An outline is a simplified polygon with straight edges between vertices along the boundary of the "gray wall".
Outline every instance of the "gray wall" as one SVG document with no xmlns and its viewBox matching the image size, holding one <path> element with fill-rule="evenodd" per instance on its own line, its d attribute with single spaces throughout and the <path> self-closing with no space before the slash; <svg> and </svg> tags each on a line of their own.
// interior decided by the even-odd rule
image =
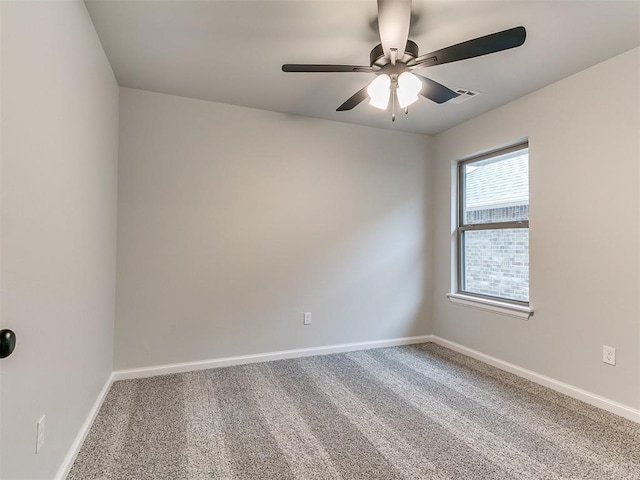
<svg viewBox="0 0 640 480">
<path fill-rule="evenodd" d="M 2 280 L 0 322 L 4 328 L 11 328 L 19 334 L 15 354 L 1 361 L 0 428 L 2 438 L 0 477 L 4 479 L 52 479 L 57 471 L 112 370 L 115 278 L 118 106 L 118 87 L 82 1 L 20 2 L 1 1 L 2 26 L 2 133 L 1 236 Z M 45 444 L 42 452 L 35 456 L 36 420 L 46 414 Z"/>
<path fill-rule="evenodd" d="M 640 407 L 640 392 L 639 227 L 640 146 L 638 141 L 639 119 L 640 49 L 637 48 L 508 104 L 434 137 L 435 212 L 433 325 L 435 334 L 484 353 L 636 408 Z M 452 289 L 452 245 L 455 160 L 520 140 L 528 136 L 530 152 L 530 300 L 536 314 L 528 322 L 451 304 L 444 295 Z M 614 367 L 602 363 L 602 344 L 617 347 L 618 364 Z"/>
<path fill-rule="evenodd" d="M 116 370 L 271 351 L 427 334 L 431 264 L 429 192 L 429 141 L 426 137 L 152 93 L 125 88 L 121 89 L 117 300 L 115 358 Z M 314 324 L 303 327 L 303 311 L 312 311 Z"/>
</svg>

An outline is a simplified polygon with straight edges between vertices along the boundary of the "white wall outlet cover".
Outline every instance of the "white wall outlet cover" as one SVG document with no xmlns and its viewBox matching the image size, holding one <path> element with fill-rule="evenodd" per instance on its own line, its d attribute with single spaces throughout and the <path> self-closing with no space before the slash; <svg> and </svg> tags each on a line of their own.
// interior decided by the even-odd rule
<svg viewBox="0 0 640 480">
<path fill-rule="evenodd" d="M 36 425 L 36 454 L 41 450 L 44 445 L 45 433 L 45 415 L 43 415 L 38 421 Z"/>
<path fill-rule="evenodd" d="M 614 347 L 610 347 L 605 345 L 603 345 L 603 357 L 602 361 L 605 363 L 616 366 L 616 350 Z"/>
<path fill-rule="evenodd" d="M 304 325 L 309 325 L 312 323 L 311 316 L 311 312 L 304 312 Z"/>
</svg>

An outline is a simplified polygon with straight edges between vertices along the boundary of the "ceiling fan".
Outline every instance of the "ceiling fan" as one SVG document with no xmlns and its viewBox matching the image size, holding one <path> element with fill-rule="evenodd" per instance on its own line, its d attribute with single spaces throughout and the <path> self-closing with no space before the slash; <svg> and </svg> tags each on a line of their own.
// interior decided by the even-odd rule
<svg viewBox="0 0 640 480">
<path fill-rule="evenodd" d="M 376 74 L 376 78 L 357 92 L 336 109 L 344 112 L 352 109 L 369 97 L 371 105 L 384 110 L 388 109 L 390 98 L 392 107 L 392 121 L 395 121 L 395 108 L 396 102 L 408 114 L 408 106 L 417 101 L 420 95 L 440 104 L 458 96 L 456 92 L 433 80 L 412 72 L 415 70 L 481 56 L 521 46 L 526 39 L 526 29 L 521 26 L 480 37 L 419 56 L 418 44 L 408 39 L 411 14 L 411 0 L 377 0 L 379 30 L 381 43 L 375 46 L 370 53 L 370 66 L 318 64 L 284 64 L 281 69 L 285 72 L 361 72 Z"/>
</svg>

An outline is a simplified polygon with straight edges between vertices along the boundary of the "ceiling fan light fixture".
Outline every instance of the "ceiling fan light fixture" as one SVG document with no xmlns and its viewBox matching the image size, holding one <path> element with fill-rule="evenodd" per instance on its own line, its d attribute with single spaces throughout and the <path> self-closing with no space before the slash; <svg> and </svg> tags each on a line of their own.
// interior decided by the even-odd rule
<svg viewBox="0 0 640 480">
<path fill-rule="evenodd" d="M 387 109 L 390 96 L 390 92 L 391 78 L 385 74 L 380 74 L 368 85 L 367 92 L 370 98 L 370 105 L 383 110 Z"/>
<path fill-rule="evenodd" d="M 371 73 L 377 76 L 370 84 L 366 84 L 339 106 L 336 111 L 342 112 L 351 110 L 369 98 L 370 105 L 387 111 L 390 102 L 395 113 L 396 104 L 405 110 L 422 96 L 438 104 L 442 104 L 460 96 L 460 94 L 425 76 L 410 73 L 410 70 L 421 69 L 465 60 L 496 53 L 523 45 L 526 38 L 526 28 L 519 26 L 458 43 L 420 56 L 418 45 L 408 38 L 411 22 L 411 0 L 377 0 L 378 14 L 377 20 L 380 43 L 373 48 L 369 55 L 369 65 L 297 64 L 284 64 L 281 69 L 285 72 L 342 72 Z"/>
<path fill-rule="evenodd" d="M 404 72 L 398 76 L 398 83 L 397 94 L 398 102 L 401 108 L 405 108 L 414 103 L 418 100 L 418 95 L 422 87 L 422 84 L 418 77 L 409 72 Z"/>
</svg>

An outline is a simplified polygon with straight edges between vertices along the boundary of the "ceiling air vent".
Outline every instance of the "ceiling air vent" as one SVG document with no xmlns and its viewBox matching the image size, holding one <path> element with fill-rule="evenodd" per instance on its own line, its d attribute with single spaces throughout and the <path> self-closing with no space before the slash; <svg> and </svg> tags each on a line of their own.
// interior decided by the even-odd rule
<svg viewBox="0 0 640 480">
<path fill-rule="evenodd" d="M 461 88 L 454 91 L 460 95 L 448 101 L 451 103 L 459 104 L 464 102 L 479 95 L 481 93 L 479 92 Z"/>
</svg>

